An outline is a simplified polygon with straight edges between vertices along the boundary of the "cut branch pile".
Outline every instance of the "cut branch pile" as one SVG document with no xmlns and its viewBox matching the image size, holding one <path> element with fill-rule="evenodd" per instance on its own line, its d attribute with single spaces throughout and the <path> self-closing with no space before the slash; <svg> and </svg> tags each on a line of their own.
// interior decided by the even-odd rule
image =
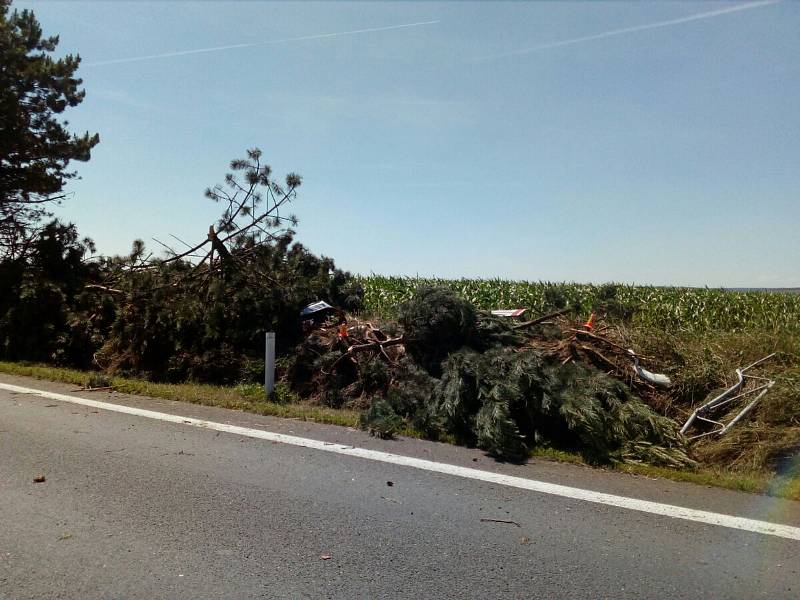
<svg viewBox="0 0 800 600">
<path fill-rule="evenodd" d="M 388 389 L 390 373 L 405 354 L 405 338 L 401 336 L 391 337 L 370 322 L 336 316 L 330 318 L 308 334 L 305 340 L 297 349 L 286 374 L 293 388 L 304 396 L 321 403 L 339 406 L 364 407 L 369 405 L 371 392 L 384 392 Z"/>
<path fill-rule="evenodd" d="M 542 336 L 542 330 L 532 332 L 526 345 L 541 351 L 563 365 L 575 363 L 591 366 L 624 383 L 637 395 L 643 399 L 652 407 L 661 412 L 669 403 L 669 393 L 635 376 L 632 358 L 618 328 L 600 323 L 590 329 L 565 317 L 561 317 L 556 320 L 546 336 Z M 638 355 L 639 359 L 646 362 L 653 357 Z"/>
<path fill-rule="evenodd" d="M 577 451 L 593 462 L 642 461 L 673 466 L 692 465 L 675 422 L 657 414 L 642 399 L 664 392 L 633 378 L 632 360 L 621 340 L 610 328 L 588 329 L 569 320 L 564 309 L 521 324 L 476 311 L 472 305 L 440 287 L 421 290 L 399 310 L 399 322 L 382 328 L 358 319 L 334 319 L 314 330 L 298 348 L 284 377 L 300 395 L 327 405 L 366 409 L 361 423 L 379 436 L 388 437 L 408 426 L 432 438 L 453 438 L 460 443 L 480 447 L 502 460 L 522 460 L 533 446 L 542 445 Z"/>
</svg>

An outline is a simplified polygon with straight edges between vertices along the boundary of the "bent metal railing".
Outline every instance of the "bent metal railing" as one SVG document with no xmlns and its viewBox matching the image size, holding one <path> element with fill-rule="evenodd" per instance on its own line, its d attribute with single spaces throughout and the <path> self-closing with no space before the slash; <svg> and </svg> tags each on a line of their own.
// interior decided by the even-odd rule
<svg viewBox="0 0 800 600">
<path fill-rule="evenodd" d="M 776 382 L 768 378 L 746 374 L 750 370 L 771 358 L 777 353 L 773 353 L 745 367 L 736 369 L 737 382 L 710 401 L 695 409 L 681 429 L 681 434 L 685 434 L 697 420 L 711 424 L 715 427 L 709 431 L 687 438 L 691 440 L 710 435 L 723 435 L 752 411 L 759 401 Z M 720 421 L 709 418 L 710 414 L 715 412 L 720 408 L 743 398 L 755 395 L 727 424 Z M 760 381 L 765 382 L 743 391 L 747 380 Z"/>
</svg>

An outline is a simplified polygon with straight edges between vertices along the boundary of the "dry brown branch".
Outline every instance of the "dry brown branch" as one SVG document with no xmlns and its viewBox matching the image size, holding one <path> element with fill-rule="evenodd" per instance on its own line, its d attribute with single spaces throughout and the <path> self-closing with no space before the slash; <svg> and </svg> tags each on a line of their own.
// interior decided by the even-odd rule
<svg viewBox="0 0 800 600">
<path fill-rule="evenodd" d="M 392 362 L 385 350 L 386 348 L 406 343 L 405 336 L 401 336 L 383 341 L 355 344 L 349 346 L 345 352 L 331 364 L 328 371 L 321 371 L 326 375 L 330 375 L 341 361 L 347 359 L 356 363 L 354 355 L 358 353 L 370 350 L 377 350 L 381 355 L 385 357 L 388 362 Z"/>
<path fill-rule="evenodd" d="M 606 366 L 606 368 L 610 369 L 613 371 L 617 371 L 618 367 L 617 365 L 606 357 L 599 351 L 589 346 L 585 345 L 582 345 L 579 347 L 583 350 L 598 362 Z"/>
<path fill-rule="evenodd" d="M 616 343 L 608 339 L 594 334 L 588 331 L 584 330 L 574 329 L 574 328 L 569 330 L 574 333 L 578 336 L 582 336 L 590 338 L 609 345 L 627 353 L 627 348 Z"/>
<path fill-rule="evenodd" d="M 526 322 L 519 323 L 513 326 L 514 329 L 520 329 L 525 328 L 539 324 L 559 316 L 566 314 L 570 309 L 566 308 L 537 318 Z"/>
<path fill-rule="evenodd" d="M 401 335 L 401 336 L 383 341 L 379 341 L 362 344 L 356 344 L 348 348 L 347 352 L 352 354 L 353 353 L 360 352 L 372 349 L 384 349 L 396 345 L 405 343 L 405 337 Z"/>
</svg>

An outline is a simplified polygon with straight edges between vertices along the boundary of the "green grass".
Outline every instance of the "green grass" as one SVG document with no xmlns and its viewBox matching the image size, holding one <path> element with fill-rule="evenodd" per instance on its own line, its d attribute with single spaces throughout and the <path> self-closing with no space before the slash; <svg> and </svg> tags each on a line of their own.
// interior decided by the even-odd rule
<svg viewBox="0 0 800 600">
<path fill-rule="evenodd" d="M 393 315 L 400 303 L 409 299 L 418 285 L 435 285 L 450 288 L 481 309 L 510 308 L 528 308 L 532 315 L 548 312 L 555 301 L 562 302 L 585 317 L 600 302 L 612 298 L 616 307 L 633 313 L 633 323 L 638 326 L 654 327 L 666 331 L 710 331 L 714 330 L 737 331 L 755 329 L 775 331 L 800 330 L 800 294 L 764 292 L 736 292 L 719 289 L 616 285 L 513 281 L 497 279 L 462 279 L 454 280 L 434 278 L 390 277 L 373 275 L 358 278 L 365 291 L 365 311 L 377 315 Z"/>
<path fill-rule="evenodd" d="M 774 474 L 762 471 L 746 472 L 737 472 L 716 468 L 700 468 L 696 470 L 681 470 L 644 464 L 620 464 L 613 467 L 615 471 L 646 477 L 667 479 L 752 493 L 762 493 L 766 494 L 772 491 L 772 483 L 775 478 Z M 782 494 L 782 489 L 776 489 L 773 495 L 796 500 L 800 498 L 799 490 L 793 490 L 794 494 Z"/>
<path fill-rule="evenodd" d="M 589 466 L 579 454 L 547 447 L 535 447 L 530 450 L 530 457 L 566 463 Z"/>
<path fill-rule="evenodd" d="M 276 388 L 275 401 L 265 401 L 262 386 L 255 384 L 240 385 L 232 387 L 190 383 L 178 384 L 155 383 L 139 379 L 111 377 L 111 385 L 119 392 L 244 411 L 259 414 L 351 427 L 359 427 L 359 412 L 350 410 L 326 408 L 304 404 L 280 383 Z M 767 470 L 738 471 L 721 468 L 701 468 L 694 470 L 681 470 L 637 464 L 617 464 L 607 470 L 641 476 L 655 477 L 791 499 L 800 501 L 800 478 L 789 476 L 781 477 Z M 84 386 L 95 373 L 43 365 L 5 362 L 0 361 L 0 373 L 23 376 Z M 534 448 L 530 457 L 573 464 L 587 465 L 579 455 L 550 448 Z M 424 437 L 421 433 L 405 427 L 399 434 L 404 436 L 420 438 Z"/>
<path fill-rule="evenodd" d="M 265 399 L 262 386 L 253 384 L 231 387 L 191 383 L 177 384 L 155 383 L 140 379 L 110 377 L 111 385 L 119 392 L 244 411 L 258 414 L 352 427 L 358 427 L 360 414 L 356 411 L 321 407 L 304 404 L 282 384 L 277 384 L 275 398 L 269 401 Z M 0 362 L 0 372 L 4 373 L 72 384 L 78 386 L 84 386 L 93 374 L 89 372 L 34 364 Z"/>
<path fill-rule="evenodd" d="M 710 467 L 703 467 L 692 470 L 683 470 L 644 464 L 619 463 L 608 467 L 599 467 L 604 470 L 651 478 L 658 478 L 751 493 L 763 494 L 793 500 L 800 500 L 800 478 L 792 476 L 780 476 L 767 470 L 739 471 Z M 577 454 L 549 448 L 533 448 L 530 457 L 597 468 L 596 466 L 589 465 Z"/>
</svg>

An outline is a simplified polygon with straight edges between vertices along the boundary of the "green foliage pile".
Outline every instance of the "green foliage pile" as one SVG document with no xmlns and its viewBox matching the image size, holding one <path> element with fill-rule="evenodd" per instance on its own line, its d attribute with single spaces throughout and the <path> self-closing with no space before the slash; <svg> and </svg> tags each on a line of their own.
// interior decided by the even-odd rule
<svg viewBox="0 0 800 600">
<path fill-rule="evenodd" d="M 523 344 L 510 325 L 479 311 L 448 289 L 423 287 L 398 310 L 406 341 L 407 356 L 394 366 L 387 385 L 370 390 L 376 394 L 363 417 L 363 424 L 380 435 L 391 436 L 406 425 L 431 437 L 453 439 L 458 443 L 481 448 L 498 459 L 516 461 L 524 459 L 532 448 L 540 446 L 580 452 L 586 460 L 595 463 L 642 461 L 660 465 L 685 466 L 693 464 L 686 451 L 675 421 L 658 415 L 623 383 L 594 368 L 573 363 L 565 365 Z M 334 389 L 358 389 L 359 370 L 349 366 L 350 372 L 341 380 L 344 371 L 319 378 L 321 383 Z M 339 351 L 331 363 L 341 364 Z"/>
<path fill-rule="evenodd" d="M 482 447 L 496 456 L 508 459 L 525 455 L 530 448 L 543 446 L 581 453 L 588 462 L 626 461 L 671 466 L 691 465 L 693 460 L 742 472 L 772 471 L 787 477 L 800 472 L 797 450 L 800 445 L 800 336 L 791 324 L 776 330 L 747 326 L 736 330 L 648 327 L 626 317 L 624 307 L 615 306 L 622 292 L 611 285 L 599 291 L 595 305 L 612 315 L 619 342 L 648 357 L 648 369 L 669 375 L 673 382 L 671 389 L 646 396 L 646 402 L 634 395 L 627 384 L 583 365 L 557 365 L 521 343 L 507 321 L 496 319 L 477 309 L 474 331 L 463 331 L 462 308 L 452 316 L 451 331 L 441 331 L 424 320 L 405 323 L 412 328 L 423 327 L 426 335 L 412 334 L 410 339 L 448 339 L 456 333 L 465 346 L 449 352 L 441 364 L 423 368 L 413 360 L 438 356 L 436 349 L 408 347 L 410 356 L 393 373 L 392 384 L 382 397 L 410 427 L 434 438 L 444 438 Z M 707 436 L 691 444 L 691 459 L 685 453 L 685 442 L 676 431 L 691 410 L 733 383 L 735 368 L 750 364 L 773 352 L 777 355 L 757 374 L 775 379 L 776 384 L 745 420 L 724 436 Z M 562 297 L 551 288 L 546 312 L 563 306 Z M 742 406 L 736 403 L 721 418 L 727 422 Z M 398 311 L 402 317 L 413 298 L 404 302 Z M 540 328 L 536 338 L 545 339 L 548 334 Z M 425 314 L 426 307 L 413 307 L 415 313 Z M 434 296 L 427 290 L 419 299 Z M 448 324 L 448 319 L 438 318 L 437 323 Z M 449 293 L 439 289 L 438 298 Z"/>
<path fill-rule="evenodd" d="M 384 398 L 375 397 L 368 408 L 360 415 L 360 422 L 362 427 L 369 430 L 372 435 L 385 439 L 392 439 L 403 429 L 404 421 Z"/>
<path fill-rule="evenodd" d="M 792 329 L 800 332 L 800 294 L 751 291 L 747 292 L 718 289 L 639 286 L 616 284 L 601 285 L 564 283 L 512 281 L 496 279 L 429 279 L 398 277 L 371 276 L 358 278 L 365 290 L 364 307 L 368 313 L 386 316 L 394 315 L 400 306 L 414 295 L 416 289 L 421 286 L 444 287 L 454 292 L 481 310 L 504 308 L 527 308 L 535 315 L 570 306 L 575 314 L 585 317 L 594 309 L 599 315 L 627 321 L 633 326 L 651 328 L 672 332 L 747 331 Z"/>
<path fill-rule="evenodd" d="M 674 466 L 686 466 L 692 462 L 685 453 L 675 422 L 656 414 L 623 384 L 596 369 L 573 363 L 563 366 L 550 362 L 534 351 L 516 352 L 500 347 L 480 353 L 470 350 L 462 350 L 450 356 L 443 367 L 444 373 L 434 391 L 432 400 L 434 413 L 442 417 L 448 431 L 463 443 L 477 446 L 502 459 L 522 459 L 532 446 L 543 446 L 579 452 L 591 463 L 634 460 Z"/>
<path fill-rule="evenodd" d="M 473 305 L 444 288 L 421 286 L 412 298 L 399 307 L 398 319 L 405 332 L 408 349 L 420 365 L 430 372 L 437 373 L 444 358 L 451 352 L 473 341 L 476 334 L 477 314 Z"/>
</svg>

